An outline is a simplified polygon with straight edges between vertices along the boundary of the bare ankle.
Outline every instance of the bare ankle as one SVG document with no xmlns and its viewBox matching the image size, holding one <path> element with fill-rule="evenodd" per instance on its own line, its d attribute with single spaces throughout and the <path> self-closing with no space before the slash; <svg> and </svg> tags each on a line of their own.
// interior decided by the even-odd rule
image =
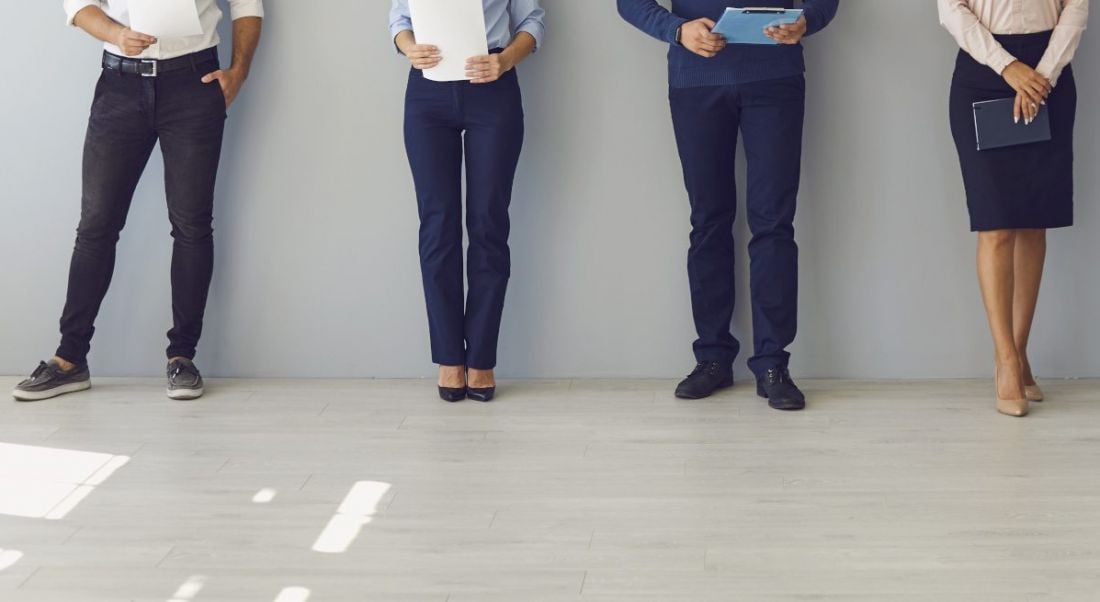
<svg viewBox="0 0 1100 602">
<path fill-rule="evenodd" d="M 51 359 L 63 370 L 61 371 L 67 372 L 71 371 L 76 367 L 75 364 L 58 356 L 55 356 Z"/>
<path fill-rule="evenodd" d="M 441 366 L 439 368 L 439 385 L 448 388 L 460 388 L 466 386 L 465 366 Z"/>
<path fill-rule="evenodd" d="M 487 370 L 469 369 L 469 378 L 470 386 L 477 388 L 486 388 L 495 386 L 495 377 L 493 369 Z"/>
</svg>

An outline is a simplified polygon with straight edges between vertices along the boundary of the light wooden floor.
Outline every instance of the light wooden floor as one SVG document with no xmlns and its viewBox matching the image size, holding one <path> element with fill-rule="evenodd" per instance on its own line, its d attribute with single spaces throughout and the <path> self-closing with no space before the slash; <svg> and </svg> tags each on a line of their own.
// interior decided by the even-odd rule
<svg viewBox="0 0 1100 602">
<path fill-rule="evenodd" d="M 677 402 L 668 381 L 558 381 L 507 383 L 497 403 L 448 405 L 434 399 L 432 383 L 403 381 L 219 381 L 199 403 L 171 402 L 163 397 L 161 381 L 99 380 L 93 392 L 32 405 L 0 402 L 0 442 L 131 457 L 60 520 L 0 515 L 1 591 L 3 602 L 198 601 L 598 602 L 821 601 L 1100 601 L 1100 382 L 1046 382 L 1049 399 L 1023 421 L 994 413 L 990 382 L 805 382 L 813 406 L 801 415 L 771 411 L 747 384 L 706 402 Z M 311 550 L 356 482 L 374 482 L 373 492 L 389 487 L 374 508 L 350 502 L 341 510 L 361 531 L 342 554 Z M 18 478 L 18 467 L 0 465 L 0 480 Z M 252 497 L 264 489 L 275 490 L 270 503 L 255 503 Z M 5 392 L 16 380 L 0 378 Z"/>
</svg>

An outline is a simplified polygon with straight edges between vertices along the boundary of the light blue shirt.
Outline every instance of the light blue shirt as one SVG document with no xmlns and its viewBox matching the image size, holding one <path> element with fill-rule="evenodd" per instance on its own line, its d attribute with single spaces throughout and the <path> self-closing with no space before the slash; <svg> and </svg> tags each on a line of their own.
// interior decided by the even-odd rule
<svg viewBox="0 0 1100 602">
<path fill-rule="evenodd" d="M 541 48 L 545 32 L 545 12 L 540 6 L 539 0 L 483 0 L 488 46 L 491 49 L 507 47 L 518 33 L 527 32 L 536 40 L 536 48 Z M 399 33 L 406 30 L 413 31 L 408 4 L 408 0 L 392 0 L 392 7 L 390 11 L 390 27 L 391 39 L 396 37 Z"/>
</svg>

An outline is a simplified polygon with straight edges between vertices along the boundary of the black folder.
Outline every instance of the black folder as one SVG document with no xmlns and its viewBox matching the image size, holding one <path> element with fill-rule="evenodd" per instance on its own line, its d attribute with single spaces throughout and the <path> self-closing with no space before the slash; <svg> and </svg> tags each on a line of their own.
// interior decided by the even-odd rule
<svg viewBox="0 0 1100 602">
<path fill-rule="evenodd" d="M 1041 105 L 1038 114 L 1029 125 L 1022 119 L 1016 123 L 1013 116 L 1015 97 L 974 103 L 973 107 L 978 150 L 982 151 L 1013 146 L 1049 141 L 1052 137 L 1047 105 Z"/>
</svg>

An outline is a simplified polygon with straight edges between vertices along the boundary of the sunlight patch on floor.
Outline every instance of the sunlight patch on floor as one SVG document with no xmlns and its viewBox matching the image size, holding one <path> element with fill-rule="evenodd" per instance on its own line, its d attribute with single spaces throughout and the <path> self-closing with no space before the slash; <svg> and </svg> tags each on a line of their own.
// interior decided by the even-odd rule
<svg viewBox="0 0 1100 602">
<path fill-rule="evenodd" d="M 312 549 L 317 552 L 337 554 L 345 552 L 359 535 L 363 527 L 370 523 L 382 499 L 392 486 L 388 483 L 369 481 L 362 481 L 355 484 L 344 499 L 337 511 L 314 544 Z"/>
<path fill-rule="evenodd" d="M 117 470 L 129 461 L 130 457 L 84 451 L 0 443 L 0 514 L 28 518 L 62 519 Z"/>
</svg>

